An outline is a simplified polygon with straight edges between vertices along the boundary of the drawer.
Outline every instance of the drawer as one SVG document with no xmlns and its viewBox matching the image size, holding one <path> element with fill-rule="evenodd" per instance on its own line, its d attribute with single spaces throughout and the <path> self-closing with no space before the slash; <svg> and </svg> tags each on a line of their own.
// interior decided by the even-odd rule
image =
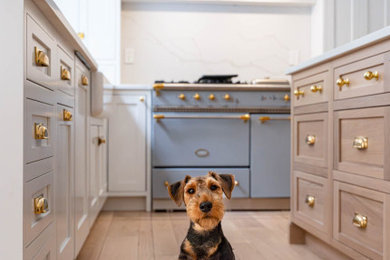
<svg viewBox="0 0 390 260">
<path fill-rule="evenodd" d="M 294 106 L 300 106 L 326 102 L 328 101 L 328 92 L 331 86 L 330 82 L 328 78 L 329 73 L 327 71 L 325 72 L 319 73 L 306 78 L 294 81 L 293 88 L 293 92 L 294 96 L 293 101 Z"/>
<path fill-rule="evenodd" d="M 54 213 L 53 206 L 53 172 L 49 172 L 24 184 L 23 206 L 24 214 L 24 244 L 27 245 L 45 229 L 53 220 Z"/>
<path fill-rule="evenodd" d="M 64 49 L 64 48 L 59 45 L 57 47 L 58 59 L 57 68 L 58 74 L 57 72 L 58 77 L 57 79 L 58 85 L 57 89 L 62 92 L 69 95 L 74 96 L 74 89 L 75 91 L 74 84 L 75 86 L 74 81 L 75 80 L 74 73 L 74 60 L 72 56 L 67 52 Z"/>
<path fill-rule="evenodd" d="M 57 53 L 55 40 L 45 31 L 43 27 L 36 22 L 31 16 L 27 14 L 26 19 L 26 30 L 27 34 L 26 39 L 26 78 L 38 84 L 42 85 L 51 89 L 55 89 L 55 83 L 58 73 L 56 69 L 57 67 L 57 60 L 56 55 Z"/>
<path fill-rule="evenodd" d="M 312 165 L 322 167 L 327 167 L 327 163 L 328 127 L 328 113 L 317 113 L 319 114 L 300 115 L 294 117 L 294 161 Z"/>
<path fill-rule="evenodd" d="M 54 224 L 50 224 L 25 250 L 23 259 L 26 260 L 55 260 L 56 258 L 56 240 L 52 238 L 56 237 L 55 236 Z"/>
<path fill-rule="evenodd" d="M 339 111 L 334 113 L 335 127 L 335 131 L 334 135 L 335 141 L 335 157 L 334 164 L 335 169 L 352 173 L 383 179 L 389 179 L 389 166 L 386 162 L 385 158 L 389 158 L 389 124 L 390 107 L 377 107 L 379 108 L 355 109 L 357 110 Z"/>
<path fill-rule="evenodd" d="M 337 100 L 355 97 L 384 93 L 388 89 L 385 85 L 389 75 L 384 74 L 389 70 L 384 68 L 389 60 L 388 56 L 390 53 L 380 54 L 381 55 L 374 56 L 339 67 L 334 70 L 334 98 Z"/>
<path fill-rule="evenodd" d="M 54 127 L 54 123 L 53 119 L 55 106 L 54 106 L 39 102 L 29 99 L 25 99 L 25 142 L 24 140 L 25 148 L 25 162 L 27 163 L 39 160 L 53 156 L 53 145 Z"/>
<path fill-rule="evenodd" d="M 382 259 L 383 253 L 384 221 L 384 204 L 385 198 L 389 196 L 379 192 L 340 182 L 334 182 L 334 235 L 335 239 L 353 248 L 357 251 L 373 259 Z"/>
<path fill-rule="evenodd" d="M 298 171 L 293 171 L 293 178 L 293 213 L 295 217 L 300 219 L 304 222 L 323 232 L 328 232 L 329 221 L 327 221 L 327 212 L 329 212 L 329 201 L 327 200 L 328 196 L 327 179 L 310 174 Z"/>
<path fill-rule="evenodd" d="M 172 168 L 168 169 L 153 169 L 152 173 L 153 183 L 153 198 L 169 198 L 169 196 L 166 185 L 166 181 L 170 184 L 178 181 L 183 180 L 186 175 L 189 175 L 193 177 L 205 175 L 210 171 L 214 171 L 221 174 L 234 174 L 238 185 L 237 184 L 232 193 L 232 198 L 249 198 L 249 169 L 189 169 L 185 169 Z"/>
</svg>

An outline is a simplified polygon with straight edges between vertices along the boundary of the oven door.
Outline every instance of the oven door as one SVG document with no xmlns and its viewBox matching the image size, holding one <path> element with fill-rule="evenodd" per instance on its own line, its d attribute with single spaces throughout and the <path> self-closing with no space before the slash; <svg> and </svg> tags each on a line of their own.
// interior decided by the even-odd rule
<svg viewBox="0 0 390 260">
<path fill-rule="evenodd" d="M 204 167 L 210 166 L 219 167 L 240 166 L 245 167 L 249 167 L 249 142 L 250 124 L 248 115 L 233 113 L 190 113 L 183 112 L 179 113 L 154 113 L 153 134 L 153 167 Z"/>
</svg>

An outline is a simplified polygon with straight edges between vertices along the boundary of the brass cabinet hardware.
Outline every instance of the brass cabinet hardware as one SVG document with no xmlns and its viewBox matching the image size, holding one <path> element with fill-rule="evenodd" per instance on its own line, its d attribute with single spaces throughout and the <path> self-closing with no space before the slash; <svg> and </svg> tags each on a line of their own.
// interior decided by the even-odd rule
<svg viewBox="0 0 390 260">
<path fill-rule="evenodd" d="M 210 153 L 207 149 L 200 148 L 198 149 L 193 153 L 198 157 L 201 158 L 207 157 L 211 154 Z"/>
<path fill-rule="evenodd" d="M 283 99 L 285 99 L 283 100 L 287 102 L 290 101 L 290 96 L 287 94 L 286 94 Z"/>
<path fill-rule="evenodd" d="M 309 145 L 314 145 L 316 141 L 316 136 L 312 135 L 307 135 L 305 139 L 305 142 Z"/>
<path fill-rule="evenodd" d="M 48 67 L 50 64 L 49 57 L 41 50 L 37 47 L 35 47 L 35 64 L 38 66 L 44 67 Z"/>
<path fill-rule="evenodd" d="M 98 138 L 98 145 L 105 144 L 106 143 L 106 139 L 99 137 Z"/>
<path fill-rule="evenodd" d="M 84 86 L 88 86 L 89 84 L 89 80 L 87 76 L 83 75 L 81 77 L 81 84 Z"/>
<path fill-rule="evenodd" d="M 239 186 L 239 183 L 236 179 L 234 183 L 236 185 L 234 186 Z"/>
<path fill-rule="evenodd" d="M 164 119 L 166 117 L 164 115 L 160 114 L 157 114 L 153 115 L 153 118 L 156 119 L 157 123 L 158 121 L 159 123 L 160 119 Z"/>
<path fill-rule="evenodd" d="M 167 187 L 169 186 L 169 182 L 168 181 L 164 181 L 164 186 Z"/>
<path fill-rule="evenodd" d="M 250 114 L 244 114 L 246 115 L 241 115 L 240 118 L 241 119 L 245 122 L 248 122 L 246 121 L 250 120 Z"/>
<path fill-rule="evenodd" d="M 46 198 L 45 199 L 43 195 L 37 196 L 39 197 L 34 198 L 34 213 L 37 215 L 42 214 L 48 212 L 48 202 Z"/>
<path fill-rule="evenodd" d="M 208 100 L 215 100 L 215 95 L 214 94 L 210 94 L 208 98 L 210 99 Z"/>
<path fill-rule="evenodd" d="M 357 136 L 359 137 L 355 137 L 353 143 L 353 148 L 355 148 L 359 150 L 363 150 L 368 148 L 368 138 L 361 136 Z"/>
<path fill-rule="evenodd" d="M 72 113 L 69 111 L 65 109 L 63 109 L 63 120 L 66 121 L 72 121 Z"/>
<path fill-rule="evenodd" d="M 229 94 L 225 94 L 224 97 L 225 100 L 228 101 L 232 98 L 231 97 Z"/>
<path fill-rule="evenodd" d="M 77 34 L 80 39 L 84 39 L 85 37 L 85 33 L 81 32 L 80 32 Z"/>
<path fill-rule="evenodd" d="M 305 201 L 305 202 L 309 207 L 313 208 L 315 204 L 315 197 L 310 195 L 307 195 Z"/>
<path fill-rule="evenodd" d="M 261 123 L 264 123 L 270 120 L 290 120 L 290 117 L 283 118 L 279 118 L 275 117 L 275 118 L 267 116 L 261 116 L 263 117 L 259 117 L 259 121 L 261 121 Z"/>
<path fill-rule="evenodd" d="M 182 94 L 179 94 L 178 98 L 182 100 L 185 100 L 186 98 L 185 94 L 181 93 Z"/>
<path fill-rule="evenodd" d="M 300 90 L 294 90 L 294 94 L 297 98 L 298 100 L 299 96 L 301 96 L 303 97 L 304 95 L 304 91 Z"/>
<path fill-rule="evenodd" d="M 34 123 L 34 127 L 35 139 L 38 140 L 48 139 L 48 131 L 46 126 L 45 126 L 41 123 Z"/>
<path fill-rule="evenodd" d="M 378 71 L 373 71 L 375 72 L 370 71 L 368 71 L 364 73 L 364 77 L 366 80 L 370 80 L 374 78 L 377 80 L 379 79 L 379 75 Z"/>
<path fill-rule="evenodd" d="M 208 116 L 196 116 L 198 115 L 192 116 L 193 115 L 189 116 L 185 115 L 181 116 L 173 115 L 166 115 L 168 116 L 161 114 L 155 114 L 154 113 L 153 118 L 157 120 L 157 121 L 161 119 L 240 119 L 246 121 L 250 120 L 250 114 L 239 115 L 235 116 L 212 116 L 214 115 Z"/>
<path fill-rule="evenodd" d="M 339 87 L 339 91 L 341 91 L 343 86 L 345 85 L 348 86 L 350 85 L 350 80 L 347 78 L 344 79 L 342 76 L 339 76 L 339 78 L 336 82 L 336 83 Z"/>
<path fill-rule="evenodd" d="M 71 75 L 69 70 L 66 68 L 62 66 L 61 67 L 61 79 L 64 80 L 69 80 L 71 79 Z"/>
<path fill-rule="evenodd" d="M 364 229 L 366 228 L 368 223 L 368 219 L 367 217 L 362 215 L 358 213 L 354 213 L 354 216 L 352 221 L 353 225 L 359 228 Z"/>
<path fill-rule="evenodd" d="M 145 100 L 145 98 L 146 97 L 143 96 L 139 97 L 139 100 L 142 102 L 146 101 Z"/>
<path fill-rule="evenodd" d="M 194 93 L 196 94 L 192 97 L 196 100 L 200 100 L 200 95 L 197 93 Z"/>
<path fill-rule="evenodd" d="M 317 92 L 322 93 L 322 92 L 323 89 L 321 85 L 312 85 L 310 88 L 311 92 L 315 93 Z"/>
<path fill-rule="evenodd" d="M 161 91 L 164 87 L 164 83 L 157 83 L 153 85 L 153 89 L 155 90 L 156 96 L 160 96 L 160 89 Z"/>
</svg>

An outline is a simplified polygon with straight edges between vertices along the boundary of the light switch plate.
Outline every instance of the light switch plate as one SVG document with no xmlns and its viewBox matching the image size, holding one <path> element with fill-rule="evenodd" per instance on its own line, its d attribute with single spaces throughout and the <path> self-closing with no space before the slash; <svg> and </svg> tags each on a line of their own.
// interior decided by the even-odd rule
<svg viewBox="0 0 390 260">
<path fill-rule="evenodd" d="M 126 48 L 125 51 L 125 58 L 124 60 L 125 64 L 133 64 L 134 62 L 135 50 L 132 48 Z"/>
</svg>

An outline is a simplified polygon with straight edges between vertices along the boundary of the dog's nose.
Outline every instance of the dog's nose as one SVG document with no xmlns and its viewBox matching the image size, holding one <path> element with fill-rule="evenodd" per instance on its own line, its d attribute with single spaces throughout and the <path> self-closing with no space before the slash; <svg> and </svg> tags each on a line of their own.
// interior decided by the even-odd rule
<svg viewBox="0 0 390 260">
<path fill-rule="evenodd" d="M 212 207 L 212 203 L 208 201 L 204 202 L 203 201 L 200 205 L 200 210 L 205 213 L 209 212 L 210 211 Z"/>
</svg>

